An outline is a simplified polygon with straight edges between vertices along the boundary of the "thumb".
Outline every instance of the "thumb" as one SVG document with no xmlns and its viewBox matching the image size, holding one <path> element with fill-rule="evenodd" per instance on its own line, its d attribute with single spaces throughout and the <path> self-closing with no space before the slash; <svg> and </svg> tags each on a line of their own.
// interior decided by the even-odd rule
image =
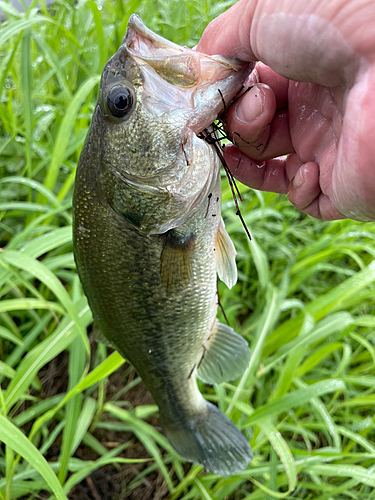
<svg viewBox="0 0 375 500">
<path fill-rule="evenodd" d="M 212 21 L 206 28 L 197 46 L 196 50 L 209 55 L 214 55 L 219 54 L 228 57 L 235 57 L 244 61 L 258 61 L 252 50 L 250 42 L 250 35 L 251 25 L 257 1 L 240 0 L 228 10 Z"/>
<path fill-rule="evenodd" d="M 247 155 L 254 158 L 258 158 L 263 151 L 268 141 L 271 129 L 271 123 L 274 118 L 276 107 L 276 99 L 273 91 L 269 86 L 261 83 L 257 83 L 243 92 L 243 97 L 239 97 L 237 101 L 228 109 L 225 119 L 228 132 L 231 137 L 233 142 Z"/>
</svg>

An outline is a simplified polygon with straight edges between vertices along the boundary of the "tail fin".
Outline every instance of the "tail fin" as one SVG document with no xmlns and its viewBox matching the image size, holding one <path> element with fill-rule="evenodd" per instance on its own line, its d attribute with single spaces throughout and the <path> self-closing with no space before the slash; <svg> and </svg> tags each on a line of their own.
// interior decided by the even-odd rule
<svg viewBox="0 0 375 500">
<path fill-rule="evenodd" d="M 250 462 L 253 456 L 250 445 L 244 436 L 230 420 L 215 406 L 210 403 L 206 402 L 206 406 L 204 411 L 196 416 L 188 420 L 184 426 L 164 425 L 164 430 L 167 437 L 177 452 L 184 458 L 189 461 L 198 463 L 204 466 L 205 472 L 212 472 L 218 475 L 232 475 L 245 469 Z"/>
</svg>

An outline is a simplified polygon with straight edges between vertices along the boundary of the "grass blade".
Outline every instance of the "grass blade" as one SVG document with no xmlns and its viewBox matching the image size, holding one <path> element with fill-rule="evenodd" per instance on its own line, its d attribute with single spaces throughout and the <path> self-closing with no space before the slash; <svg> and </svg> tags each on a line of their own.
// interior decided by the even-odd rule
<svg viewBox="0 0 375 500">
<path fill-rule="evenodd" d="M 65 153 L 75 121 L 80 108 L 87 98 L 88 95 L 99 82 L 100 76 L 96 75 L 87 79 L 81 86 L 75 95 L 68 107 L 65 114 L 59 129 L 51 159 L 44 185 L 48 189 L 52 190 L 56 182 L 61 164 L 63 163 Z"/>
<path fill-rule="evenodd" d="M 28 440 L 24 434 L 5 417 L 0 414 L 0 441 L 4 442 L 9 447 L 26 460 L 40 473 L 45 480 L 47 484 L 58 500 L 66 500 L 65 494 L 53 471 L 51 469 L 48 463 L 35 446 Z"/>
<path fill-rule="evenodd" d="M 22 269 L 33 275 L 37 279 L 43 283 L 54 293 L 66 310 L 75 324 L 81 336 L 82 341 L 88 355 L 90 352 L 90 348 L 85 329 L 82 324 L 80 317 L 68 293 L 61 283 L 53 273 L 39 261 L 30 257 L 24 253 L 13 251 L 4 251 L 2 257 L 7 262 L 12 265 Z"/>
<path fill-rule="evenodd" d="M 286 473 L 288 477 L 288 494 L 296 488 L 297 484 L 297 472 L 296 467 L 293 456 L 289 447 L 276 428 L 271 422 L 267 421 L 259 425 L 261 429 L 265 434 L 279 457 L 285 468 Z"/>
<path fill-rule="evenodd" d="M 59 354 L 62 350 L 66 349 L 79 334 L 74 322 L 68 317 L 65 317 L 53 334 L 31 350 L 19 366 L 11 383 L 5 393 L 5 400 L 7 408 L 12 407 L 22 396 L 31 384 L 40 368 L 53 358 Z M 83 325 L 86 326 L 92 319 L 90 310 L 85 299 L 81 299 L 76 306 Z"/>
<path fill-rule="evenodd" d="M 274 416 L 288 411 L 295 406 L 300 406 L 306 402 L 310 401 L 312 398 L 321 396 L 333 392 L 340 391 L 345 389 L 344 381 L 332 379 L 334 380 L 325 380 L 283 396 L 282 397 L 256 409 L 253 413 L 245 422 L 242 427 L 244 428 L 263 421 Z"/>
</svg>

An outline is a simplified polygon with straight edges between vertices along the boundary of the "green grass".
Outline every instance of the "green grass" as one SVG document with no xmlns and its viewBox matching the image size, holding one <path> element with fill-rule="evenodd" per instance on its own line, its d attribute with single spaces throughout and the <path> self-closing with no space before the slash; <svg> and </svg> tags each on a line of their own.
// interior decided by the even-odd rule
<svg viewBox="0 0 375 500">
<path fill-rule="evenodd" d="M 231 2 L 193 1 L 163 0 L 117 0 L 72 2 L 65 0 L 48 9 L 43 3 L 39 13 L 33 4 L 26 14 L 17 13 L 8 3 L 0 2 L 5 18 L 0 30 L 0 241 L 0 381 L 0 500 L 23 498 L 66 498 L 74 487 L 101 467 L 112 465 L 114 471 L 137 466 L 132 450 L 140 441 L 148 458 L 122 487 L 127 492 L 158 476 L 165 498 L 178 499 L 342 499 L 375 500 L 375 442 L 374 419 L 375 389 L 375 235 L 375 224 L 346 221 L 325 223 L 298 213 L 284 197 L 243 189 L 242 211 L 254 240 L 249 243 L 235 213 L 229 188 L 223 179 L 224 218 L 238 252 L 239 283 L 230 291 L 220 284 L 221 300 L 232 325 L 249 340 L 253 355 L 246 373 L 235 383 L 201 388 L 207 398 L 216 403 L 244 431 L 254 449 L 254 460 L 248 469 L 233 477 L 204 476 L 200 467 L 184 464 L 153 424 L 157 407 L 145 404 L 132 408 L 126 400 L 138 383 L 117 353 L 108 354 L 105 345 L 97 344 L 91 356 L 87 332 L 91 330 L 91 316 L 76 273 L 71 244 L 71 199 L 75 168 L 93 111 L 101 68 L 121 43 L 129 15 L 136 10 L 151 29 L 180 44 L 194 46 L 207 23 L 229 6 Z M 46 375 L 62 362 L 67 362 L 65 389 L 45 395 Z M 112 390 L 106 379 L 119 368 L 125 381 Z M 111 445 L 99 438 L 107 431 L 120 441 Z"/>
</svg>

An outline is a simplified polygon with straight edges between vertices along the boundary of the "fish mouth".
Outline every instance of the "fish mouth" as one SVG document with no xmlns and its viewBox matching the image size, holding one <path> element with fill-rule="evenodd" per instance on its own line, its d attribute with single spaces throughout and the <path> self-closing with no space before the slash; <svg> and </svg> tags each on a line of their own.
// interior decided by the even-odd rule
<svg viewBox="0 0 375 500">
<path fill-rule="evenodd" d="M 130 56 L 141 66 L 145 64 L 151 67 L 167 82 L 177 87 L 188 88 L 198 85 L 203 81 L 209 82 L 218 81 L 225 78 L 229 72 L 243 71 L 244 63 L 234 59 L 223 58 L 222 56 L 210 56 L 202 54 L 186 47 L 182 47 L 156 34 L 149 29 L 136 14 L 132 14 L 129 19 L 127 31 L 123 43 Z M 222 77 L 218 77 L 218 73 L 222 73 Z"/>
</svg>

